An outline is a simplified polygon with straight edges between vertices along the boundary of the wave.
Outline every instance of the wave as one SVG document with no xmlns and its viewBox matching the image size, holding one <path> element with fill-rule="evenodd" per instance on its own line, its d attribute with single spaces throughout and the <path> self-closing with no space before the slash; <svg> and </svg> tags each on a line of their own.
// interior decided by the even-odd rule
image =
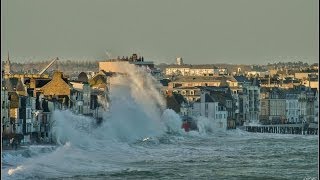
<svg viewBox="0 0 320 180">
<path fill-rule="evenodd" d="M 147 145 L 152 146 L 161 143 L 172 143 L 166 133 L 182 133 L 181 126 L 181 120 L 177 114 L 171 110 L 164 110 L 165 102 L 161 95 L 157 84 L 155 80 L 141 69 L 131 65 L 120 67 L 127 72 L 127 76 L 121 76 L 110 78 L 111 86 L 110 97 L 111 105 L 108 111 L 103 113 L 103 121 L 101 125 L 97 126 L 94 119 L 86 116 L 76 115 L 69 111 L 53 111 L 52 116 L 53 125 L 52 132 L 52 137 L 58 146 L 48 152 L 42 153 L 30 147 L 26 152 L 31 153 L 25 157 L 7 154 L 1 158 L 16 168 L 9 167 L 5 169 L 4 179 L 10 178 L 21 179 L 28 177 L 33 178 L 68 177 L 81 174 L 95 174 L 101 172 L 117 170 L 122 170 L 127 167 L 124 164 L 134 160 L 138 160 L 144 157 L 144 151 L 139 147 Z"/>
<path fill-rule="evenodd" d="M 177 158 L 183 157 L 185 151 L 171 148 L 182 146 L 184 142 L 189 142 L 202 140 L 198 138 L 206 138 L 218 136 L 222 136 L 234 138 L 242 137 L 245 138 L 254 136 L 249 133 L 238 129 L 230 131 L 222 131 L 215 127 L 212 121 L 203 117 L 197 117 L 197 121 L 198 131 L 185 132 L 181 127 L 181 118 L 172 109 L 165 109 L 165 101 L 160 93 L 159 84 L 150 76 L 141 69 L 131 65 L 121 67 L 128 75 L 115 77 L 110 80 L 111 86 L 109 98 L 111 102 L 106 102 L 111 104 L 107 111 L 103 113 L 103 123 L 97 126 L 94 119 L 86 116 L 76 115 L 69 111 L 54 111 L 52 115 L 53 124 L 52 133 L 52 137 L 58 146 L 30 146 L 22 152 L 18 151 L 5 152 L 2 156 L 2 161 L 8 165 L 3 168 L 2 179 L 37 179 L 52 178 L 73 177 L 81 175 L 87 176 L 115 172 L 121 172 L 126 171 L 132 162 L 138 162 L 151 161 L 156 158 L 161 158 L 158 153 L 164 153 L 164 158 L 171 157 L 176 152 L 181 152 Z"/>
</svg>

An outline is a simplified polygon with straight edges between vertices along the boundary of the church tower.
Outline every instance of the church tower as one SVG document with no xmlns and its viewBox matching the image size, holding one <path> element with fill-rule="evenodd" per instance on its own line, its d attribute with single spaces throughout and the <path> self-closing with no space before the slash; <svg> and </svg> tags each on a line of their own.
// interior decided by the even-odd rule
<svg viewBox="0 0 320 180">
<path fill-rule="evenodd" d="M 4 74 L 11 74 L 11 65 L 9 56 L 9 52 L 8 51 L 7 59 L 4 65 Z"/>
</svg>

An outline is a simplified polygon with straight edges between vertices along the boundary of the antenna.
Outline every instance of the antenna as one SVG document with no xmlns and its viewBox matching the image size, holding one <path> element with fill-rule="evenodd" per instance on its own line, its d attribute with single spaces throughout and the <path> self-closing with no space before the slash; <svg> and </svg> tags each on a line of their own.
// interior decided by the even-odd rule
<svg viewBox="0 0 320 180">
<path fill-rule="evenodd" d="M 9 50 L 8 52 L 7 50 L 7 61 L 10 62 Z"/>
</svg>

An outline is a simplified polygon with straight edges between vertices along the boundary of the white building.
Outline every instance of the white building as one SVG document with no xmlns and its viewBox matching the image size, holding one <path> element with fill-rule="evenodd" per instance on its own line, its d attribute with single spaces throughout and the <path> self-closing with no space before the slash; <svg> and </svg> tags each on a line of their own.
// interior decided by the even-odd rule
<svg viewBox="0 0 320 180">
<path fill-rule="evenodd" d="M 179 65 L 183 65 L 184 63 L 183 64 L 183 59 L 180 57 L 179 56 L 176 60 L 176 64 Z"/>
<path fill-rule="evenodd" d="M 171 65 L 167 67 L 165 71 L 165 75 L 169 76 L 173 75 L 192 76 L 211 76 L 218 75 L 227 74 L 227 69 L 223 68 L 217 68 L 216 66 L 212 65 L 192 65 L 182 64 L 180 65 Z"/>
<path fill-rule="evenodd" d="M 214 101 L 212 97 L 210 96 L 208 92 L 202 91 L 200 101 L 196 102 L 193 104 L 192 113 L 193 116 L 201 116 L 205 117 L 214 122 L 214 126 L 221 129 L 226 130 L 227 128 L 227 115 L 228 113 L 225 107 Z"/>
<path fill-rule="evenodd" d="M 228 70 L 225 68 L 218 68 L 214 69 L 214 74 L 217 75 L 227 75 L 228 74 Z"/>
<path fill-rule="evenodd" d="M 259 71 L 247 71 L 246 73 L 248 77 L 253 76 L 263 77 L 270 74 L 269 73 L 268 71 L 263 72 Z"/>
<path fill-rule="evenodd" d="M 299 121 L 300 110 L 299 101 L 299 95 L 297 94 L 287 94 L 286 97 L 286 114 L 287 122 L 294 123 L 300 122 Z"/>
<path fill-rule="evenodd" d="M 318 91 L 315 92 L 315 93 L 307 89 L 308 90 L 298 90 L 297 92 L 293 93 L 288 93 L 286 96 L 286 114 L 288 122 L 292 123 L 313 122 L 317 122 L 318 120 L 318 112 L 319 114 L 318 105 Z"/>
<path fill-rule="evenodd" d="M 74 104 L 73 108 L 72 106 L 72 111 L 77 114 L 84 114 L 84 115 L 92 113 L 91 112 L 90 106 L 91 100 L 91 89 L 89 84 L 87 83 L 81 83 L 71 82 L 74 92 L 71 97 L 71 99 Z"/>
</svg>

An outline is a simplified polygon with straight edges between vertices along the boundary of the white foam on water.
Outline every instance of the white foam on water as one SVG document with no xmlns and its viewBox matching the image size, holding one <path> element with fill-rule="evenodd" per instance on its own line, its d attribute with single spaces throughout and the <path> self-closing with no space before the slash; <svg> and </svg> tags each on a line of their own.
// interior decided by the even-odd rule
<svg viewBox="0 0 320 180">
<path fill-rule="evenodd" d="M 52 115 L 53 123 L 52 133 L 53 139 L 59 147 L 49 152 L 28 158 L 16 156 L 17 160 L 13 163 L 14 157 L 8 155 L 2 158 L 13 164 L 16 168 L 7 168 L 5 173 L 2 177 L 5 179 L 9 178 L 17 179 L 25 177 L 38 177 L 42 178 L 59 177 L 67 177 L 84 174 L 84 175 L 95 174 L 108 171 L 119 170 L 127 168 L 123 164 L 143 158 L 144 154 L 131 145 L 138 141 L 159 143 L 157 138 L 162 136 L 168 132 L 172 132 L 180 134 L 184 133 L 181 127 L 181 120 L 177 114 L 171 110 L 164 110 L 165 102 L 160 93 L 154 80 L 140 69 L 129 65 L 121 67 L 127 72 L 127 76 L 121 76 L 112 78 L 110 83 L 114 83 L 111 87 L 110 97 L 111 105 L 108 111 L 104 112 L 103 117 L 103 123 L 97 128 L 94 119 L 84 116 L 74 114 L 69 111 L 54 111 Z"/>
<path fill-rule="evenodd" d="M 182 122 L 181 118 L 180 117 L 176 112 L 171 109 L 166 109 L 162 115 L 162 119 L 163 119 L 166 126 L 166 132 L 174 134 L 186 134 L 186 132 L 181 128 Z"/>
<path fill-rule="evenodd" d="M 52 118 L 54 121 L 53 130 L 53 138 L 57 144 L 56 148 L 45 146 L 32 146 L 28 147 L 30 157 L 26 157 L 18 153 L 12 153 L 15 151 L 5 152 L 2 156 L 2 161 L 15 167 L 3 168 L 2 179 L 17 179 L 36 178 L 40 179 L 51 178 L 72 177 L 78 175 L 94 175 L 107 172 L 126 170 L 131 162 L 136 162 L 143 161 L 147 159 L 151 160 L 155 158 L 166 160 L 169 158 L 183 158 L 188 149 L 177 149 L 169 145 L 177 144 L 181 141 L 187 140 L 197 140 L 198 136 L 203 137 L 214 136 L 220 133 L 227 136 L 242 137 L 245 139 L 251 137 L 257 137 L 261 138 L 272 136 L 264 134 L 258 135 L 246 132 L 238 129 L 221 133 L 208 118 L 198 117 L 197 122 L 199 132 L 195 131 L 185 132 L 181 127 L 181 119 L 174 111 L 169 109 L 165 110 L 165 102 L 158 91 L 156 82 L 145 73 L 139 69 L 129 65 L 121 67 L 127 72 L 127 76 L 112 78 L 112 85 L 110 95 L 111 105 L 108 111 L 104 112 L 103 117 L 103 123 L 97 128 L 94 119 L 85 116 L 75 115 L 68 111 L 54 111 Z M 158 146 L 165 147 L 169 144 L 167 149 L 162 149 Z M 207 151 L 201 151 L 202 154 Z"/>
</svg>

